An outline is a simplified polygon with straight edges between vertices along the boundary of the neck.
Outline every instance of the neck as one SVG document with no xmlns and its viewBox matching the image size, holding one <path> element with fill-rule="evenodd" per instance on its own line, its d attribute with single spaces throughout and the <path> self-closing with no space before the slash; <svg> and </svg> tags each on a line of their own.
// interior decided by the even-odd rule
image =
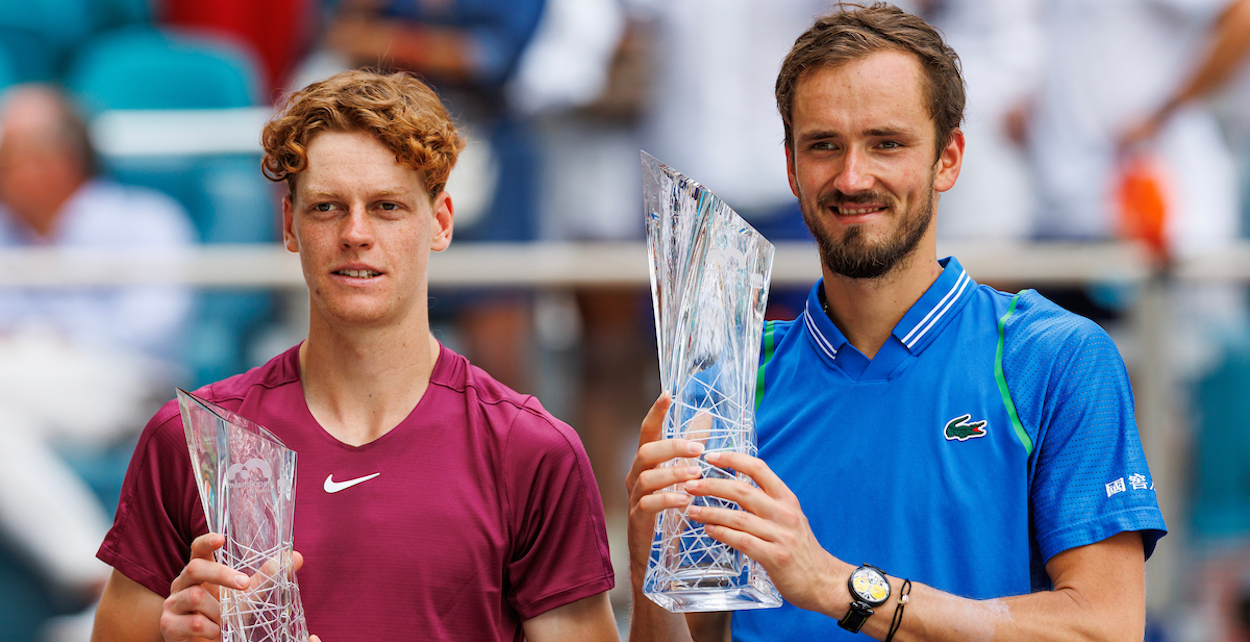
<svg viewBox="0 0 1250 642">
<path fill-rule="evenodd" d="M 899 321 L 941 274 L 942 268 L 937 261 L 935 244 L 922 242 L 920 246 L 888 273 L 874 279 L 854 279 L 833 273 L 826 267 L 822 266 L 824 281 L 823 287 L 831 319 L 847 338 L 848 342 L 871 360 L 888 339 Z"/>
<path fill-rule="evenodd" d="M 300 375 L 306 402 L 315 419 L 330 434 L 344 443 L 357 446 L 374 441 L 395 427 L 409 415 L 423 396 L 439 353 L 439 345 L 429 331 L 428 318 L 421 317 L 420 328 L 334 328 L 313 314 L 308 340 L 300 347 Z"/>
</svg>

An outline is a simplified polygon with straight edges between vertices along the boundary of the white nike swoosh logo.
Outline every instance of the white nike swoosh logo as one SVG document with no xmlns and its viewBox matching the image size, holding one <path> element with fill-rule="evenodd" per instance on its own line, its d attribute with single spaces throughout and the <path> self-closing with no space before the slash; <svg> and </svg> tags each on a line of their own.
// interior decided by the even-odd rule
<svg viewBox="0 0 1250 642">
<path fill-rule="evenodd" d="M 336 493 L 379 476 L 380 472 L 353 479 L 340 482 L 333 481 L 333 474 L 329 475 L 324 482 L 323 487 L 324 491 L 331 494 Z"/>
</svg>

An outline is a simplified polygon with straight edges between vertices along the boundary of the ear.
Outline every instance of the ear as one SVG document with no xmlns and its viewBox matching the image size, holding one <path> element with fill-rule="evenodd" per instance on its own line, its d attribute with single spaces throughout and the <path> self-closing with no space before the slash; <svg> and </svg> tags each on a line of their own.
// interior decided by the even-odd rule
<svg viewBox="0 0 1250 642">
<path fill-rule="evenodd" d="M 442 191 L 436 196 L 432 205 L 432 210 L 434 225 L 431 241 L 431 250 L 437 252 L 445 250 L 450 244 L 453 232 L 454 214 L 454 207 L 450 196 L 446 191 Z"/>
<path fill-rule="evenodd" d="M 286 249 L 291 252 L 299 252 L 298 241 L 293 231 L 293 206 L 290 195 L 283 196 L 283 238 Z"/>
<path fill-rule="evenodd" d="M 934 189 L 939 192 L 945 192 L 954 186 L 960 172 L 965 143 L 964 135 L 960 129 L 954 129 L 950 141 L 940 155 L 937 162 L 937 170 L 934 182 Z"/>
<path fill-rule="evenodd" d="M 793 194 L 796 198 L 800 198 L 796 174 L 794 154 L 791 144 L 788 140 L 784 145 L 787 170 L 789 183 Z"/>
</svg>

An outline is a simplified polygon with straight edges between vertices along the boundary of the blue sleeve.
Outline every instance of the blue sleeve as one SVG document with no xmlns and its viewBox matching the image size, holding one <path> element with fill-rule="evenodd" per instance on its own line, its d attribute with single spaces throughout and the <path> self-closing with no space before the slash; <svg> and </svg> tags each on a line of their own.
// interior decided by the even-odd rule
<svg viewBox="0 0 1250 642">
<path fill-rule="evenodd" d="M 476 80 L 483 85 L 500 85 L 508 78 L 537 27 L 544 9 L 545 0 L 452 0 L 447 9 L 428 9 L 414 0 L 389 0 L 384 12 L 391 17 L 445 27 L 462 29 L 468 35 L 472 48 L 470 54 Z"/>
<path fill-rule="evenodd" d="M 1125 366 L 1112 339 L 1093 322 L 1065 311 L 1032 292 L 1026 292 L 1006 327 L 1004 374 L 1018 407 L 1020 420 L 1033 442 L 1029 471 L 1033 529 L 1043 561 L 1074 547 L 1095 543 L 1122 532 L 1141 531 L 1147 558 L 1166 531 L 1135 422 L 1132 393 Z"/>
</svg>

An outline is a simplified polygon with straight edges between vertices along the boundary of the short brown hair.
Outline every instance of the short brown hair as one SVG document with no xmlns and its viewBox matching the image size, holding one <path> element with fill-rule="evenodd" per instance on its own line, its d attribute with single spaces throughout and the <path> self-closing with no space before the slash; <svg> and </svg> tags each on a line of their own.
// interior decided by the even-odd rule
<svg viewBox="0 0 1250 642">
<path fill-rule="evenodd" d="M 807 71 L 824 66 L 838 66 L 883 50 L 896 50 L 915 55 L 923 67 L 928 110 L 935 123 L 938 155 L 949 143 L 954 131 L 962 123 L 965 100 L 965 88 L 957 54 L 943 40 L 940 34 L 922 19 L 886 3 L 876 3 L 868 7 L 855 4 L 839 3 L 837 10 L 821 18 L 798 38 L 783 63 L 777 79 L 775 92 L 779 110 L 785 127 L 786 146 L 793 147 L 792 119 L 794 95 L 798 82 Z"/>
<path fill-rule="evenodd" d="M 308 168 L 307 145 L 321 132 L 362 132 L 372 136 L 393 151 L 399 165 L 419 172 L 431 199 L 441 192 L 464 144 L 439 97 L 423 82 L 405 73 L 384 74 L 373 70 L 349 70 L 289 95 L 280 111 L 266 124 L 262 133 L 264 152 L 261 171 L 272 181 L 286 180 L 294 194 L 296 176 Z"/>
</svg>

